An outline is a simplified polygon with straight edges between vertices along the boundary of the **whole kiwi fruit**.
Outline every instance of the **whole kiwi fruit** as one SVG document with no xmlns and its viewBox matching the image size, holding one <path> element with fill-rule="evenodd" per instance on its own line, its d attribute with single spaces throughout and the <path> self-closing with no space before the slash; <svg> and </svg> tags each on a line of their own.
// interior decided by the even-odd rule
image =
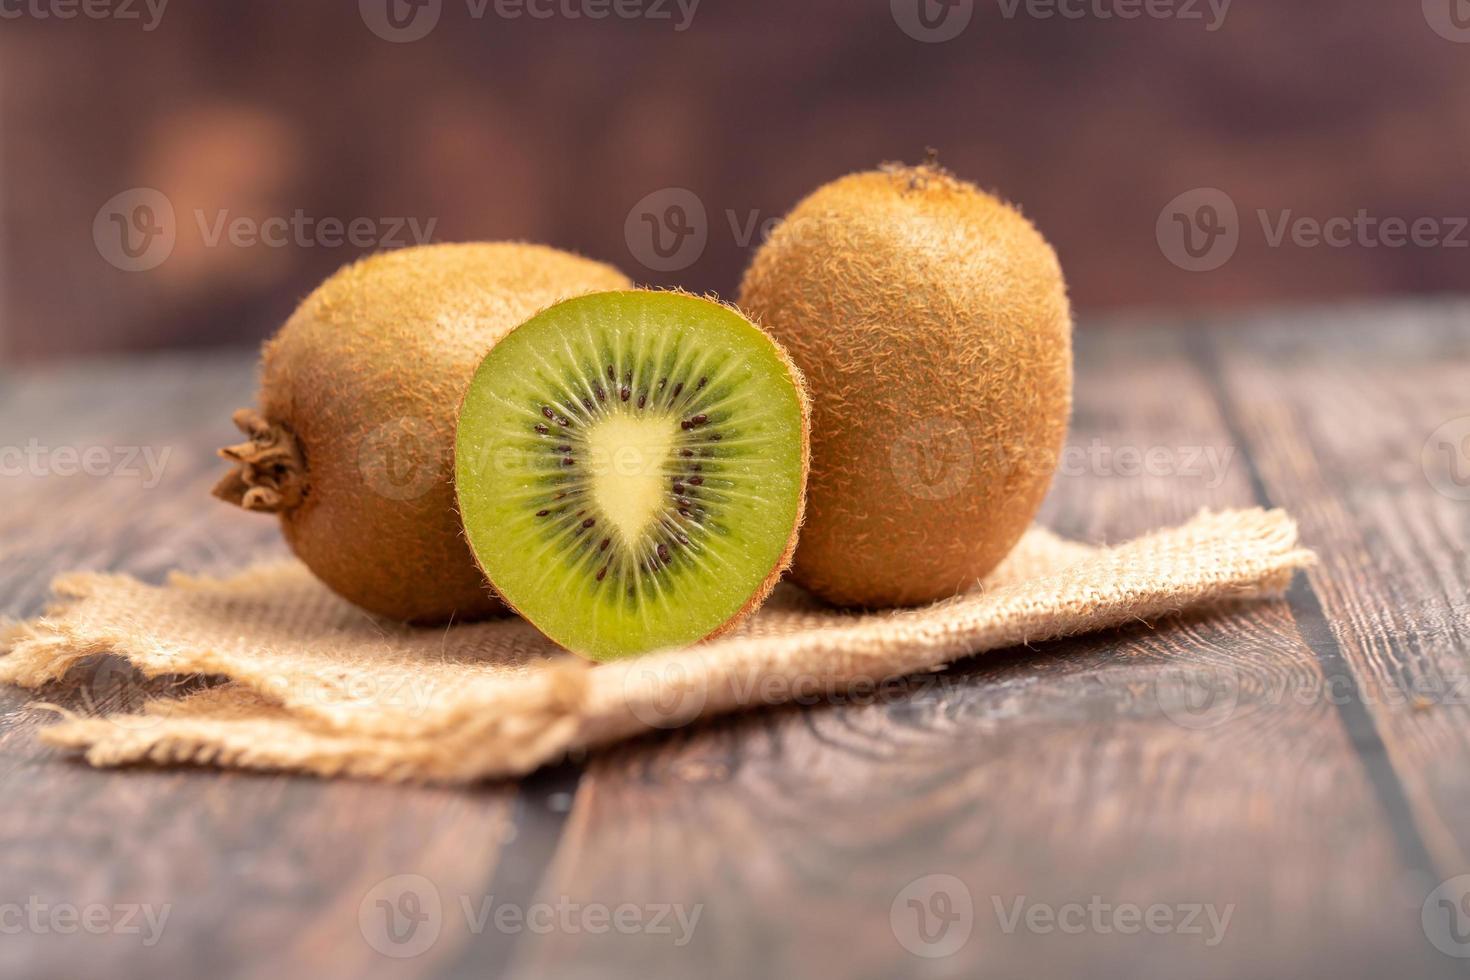
<svg viewBox="0 0 1470 980">
<path fill-rule="evenodd" d="M 250 440 L 220 451 L 236 468 L 215 487 L 215 494 L 248 510 L 276 513 L 293 552 L 331 589 L 369 612 L 402 621 L 426 624 L 481 617 L 500 611 L 464 540 L 455 506 L 453 466 L 456 415 L 466 387 L 485 354 L 498 340 L 536 312 L 568 297 L 630 287 L 630 280 L 612 267 L 548 247 L 521 243 L 431 244 L 376 254 L 344 267 L 313 291 L 263 349 L 258 410 L 239 410 L 233 420 Z"/>
<path fill-rule="evenodd" d="M 1034 517 L 1050 483 L 1065 437 L 1071 402 L 1071 311 L 1062 272 L 1053 248 L 1018 210 L 932 163 L 920 166 L 891 165 L 837 179 L 802 200 L 759 249 L 743 281 L 739 304 L 785 345 L 807 380 L 813 401 L 810 495 L 793 573 L 796 581 L 835 604 L 871 607 L 920 604 L 954 595 L 974 585 L 1009 552 Z"/>
</svg>

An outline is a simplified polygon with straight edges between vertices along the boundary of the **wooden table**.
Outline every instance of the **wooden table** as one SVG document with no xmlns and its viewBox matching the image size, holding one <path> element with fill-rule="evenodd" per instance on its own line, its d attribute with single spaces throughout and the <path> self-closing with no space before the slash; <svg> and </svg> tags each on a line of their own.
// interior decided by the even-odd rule
<svg viewBox="0 0 1470 980">
<path fill-rule="evenodd" d="M 1090 323 L 1078 341 L 1079 387 L 1072 447 L 1043 519 L 1069 536 L 1112 543 L 1214 506 L 1288 507 L 1322 561 L 1280 600 L 973 660 L 875 702 L 765 712 L 639 741 L 526 778 L 465 791 L 189 769 L 93 770 L 37 743 L 46 718 L 23 692 L 0 692 L 0 975 L 8 977 L 763 977 L 1421 977 L 1465 975 L 1469 917 L 1470 799 L 1470 303 L 1430 301 L 1181 323 Z M 0 447 L 20 447 L 46 471 L 0 477 L 0 612 L 19 618 L 41 610 L 51 575 L 72 568 L 119 569 L 156 581 L 173 567 L 222 571 L 283 550 L 271 521 L 236 512 L 208 498 L 231 409 L 252 401 L 253 353 L 164 355 L 60 369 L 13 371 L 0 380 Z M 437 939 L 413 959 L 381 955 L 359 926 L 397 875 L 422 875 L 442 900 Z M 84 670 L 47 698 L 106 710 L 114 691 Z M 105 447 L 112 475 L 68 475 L 66 447 Z M 165 471 L 155 486 L 141 456 L 129 474 L 126 447 L 150 447 Z M 169 916 L 157 937 L 133 908 Z M 94 936 L 66 916 L 93 914 Z"/>
</svg>

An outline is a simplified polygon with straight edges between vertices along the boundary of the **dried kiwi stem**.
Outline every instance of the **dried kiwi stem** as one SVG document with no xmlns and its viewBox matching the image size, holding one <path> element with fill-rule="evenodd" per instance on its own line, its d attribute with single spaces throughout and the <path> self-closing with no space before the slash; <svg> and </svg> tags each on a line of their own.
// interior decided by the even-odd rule
<svg viewBox="0 0 1470 980">
<path fill-rule="evenodd" d="M 239 465 L 213 488 L 214 496 L 250 511 L 276 513 L 293 509 L 301 503 L 306 491 L 306 470 L 304 458 L 293 435 L 281 425 L 269 422 L 252 409 L 240 409 L 231 417 L 234 424 L 249 437 L 249 441 L 220 449 L 219 456 Z"/>
</svg>

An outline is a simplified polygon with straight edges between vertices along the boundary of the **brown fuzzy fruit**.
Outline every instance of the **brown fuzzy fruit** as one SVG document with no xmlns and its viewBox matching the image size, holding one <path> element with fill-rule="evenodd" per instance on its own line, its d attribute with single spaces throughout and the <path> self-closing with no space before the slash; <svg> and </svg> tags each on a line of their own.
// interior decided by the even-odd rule
<svg viewBox="0 0 1470 980">
<path fill-rule="evenodd" d="M 951 596 L 972 586 L 1008 553 L 1033 518 L 1049 485 L 1065 436 L 1071 396 L 1071 313 L 1061 270 L 1053 249 L 1019 211 L 935 166 L 889 167 L 832 181 L 801 202 L 761 248 L 745 278 L 739 303 L 787 347 L 808 381 L 813 401 L 812 458 L 807 515 L 795 561 L 795 580 L 834 603 L 861 606 L 913 605 Z"/>
<path fill-rule="evenodd" d="M 426 623 L 481 617 L 499 611 L 463 538 L 452 486 L 455 418 L 467 384 L 484 355 L 501 337 L 538 311 L 563 299 L 591 292 L 627 288 L 631 281 L 612 267 L 544 246 L 516 243 L 435 244 L 377 254 L 343 268 L 312 292 L 264 349 L 259 411 L 241 410 L 234 419 L 251 441 L 220 451 L 239 466 L 214 489 L 216 494 L 247 509 L 279 513 L 284 533 L 296 555 L 332 590 L 372 613 L 404 621 Z"/>
</svg>

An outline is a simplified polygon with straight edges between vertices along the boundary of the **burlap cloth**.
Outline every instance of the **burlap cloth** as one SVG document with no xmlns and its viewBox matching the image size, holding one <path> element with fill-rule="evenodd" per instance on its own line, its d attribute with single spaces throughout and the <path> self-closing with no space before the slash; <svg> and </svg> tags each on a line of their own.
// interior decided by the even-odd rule
<svg viewBox="0 0 1470 980">
<path fill-rule="evenodd" d="M 163 587 L 112 574 L 74 573 L 54 583 L 58 604 L 41 619 L 0 630 L 0 680 L 30 688 L 60 679 L 83 660 L 96 672 L 95 654 L 124 657 L 144 677 L 204 675 L 217 681 L 151 699 L 135 712 L 86 716 L 62 711 L 62 721 L 41 730 L 46 742 L 83 751 L 90 764 L 108 766 L 146 761 L 458 783 L 526 772 L 568 753 L 722 713 L 793 701 L 805 704 L 871 695 L 895 677 L 930 671 L 967 655 L 1162 617 L 1190 606 L 1280 592 L 1311 555 L 1298 546 L 1295 524 L 1282 512 L 1253 510 L 1210 514 L 1114 548 L 1094 549 L 1034 529 L 984 585 L 961 597 L 922 609 L 860 615 L 827 609 L 793 587 L 783 586 L 764 609 L 731 635 L 709 644 L 606 665 L 589 665 L 563 652 L 516 618 L 426 631 L 382 623 L 338 599 L 295 562 L 259 566 L 224 580 L 173 576 Z"/>
</svg>

